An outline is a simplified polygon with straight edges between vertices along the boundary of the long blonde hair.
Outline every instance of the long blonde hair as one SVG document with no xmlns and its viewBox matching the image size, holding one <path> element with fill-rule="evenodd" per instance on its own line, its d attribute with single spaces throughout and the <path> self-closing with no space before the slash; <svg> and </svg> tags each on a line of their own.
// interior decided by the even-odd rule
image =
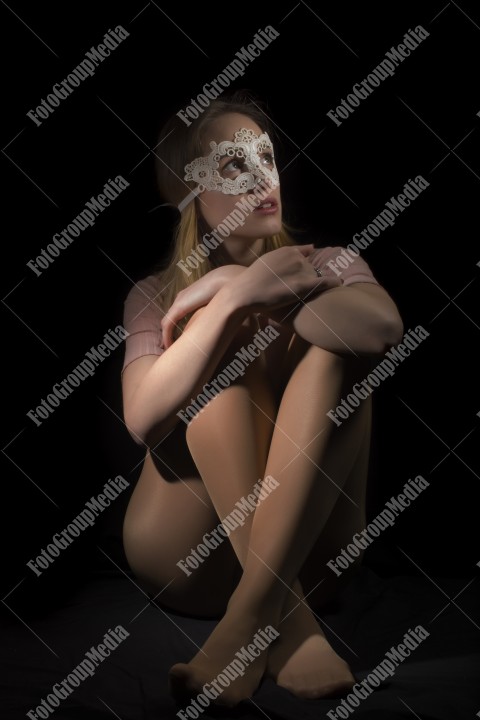
<svg viewBox="0 0 480 720">
<path fill-rule="evenodd" d="M 249 94 L 241 91 L 222 99 L 213 101 L 198 120 L 193 121 L 189 126 L 175 115 L 168 120 L 159 133 L 155 165 L 157 180 L 161 196 L 169 203 L 176 207 L 195 186 L 194 182 L 183 181 L 185 165 L 194 158 L 203 155 L 202 142 L 207 128 L 211 121 L 226 113 L 239 113 L 249 117 L 265 132 L 272 138 L 273 134 L 272 128 L 258 100 L 253 100 Z M 195 267 L 189 268 L 190 274 L 185 273 L 177 264 L 186 259 L 197 247 L 201 242 L 203 235 L 210 230 L 198 209 L 198 198 L 188 204 L 181 213 L 174 231 L 174 242 L 168 257 L 155 269 L 155 274 L 161 275 L 164 290 L 162 294 L 162 305 L 166 310 L 172 305 L 179 291 L 190 285 L 214 268 L 227 262 L 222 254 L 221 245 Z M 262 254 L 286 245 L 296 244 L 286 224 L 282 222 L 282 228 L 278 234 L 264 238 Z M 191 315 L 187 315 L 180 323 L 174 334 L 175 339 L 182 332 Z"/>
</svg>

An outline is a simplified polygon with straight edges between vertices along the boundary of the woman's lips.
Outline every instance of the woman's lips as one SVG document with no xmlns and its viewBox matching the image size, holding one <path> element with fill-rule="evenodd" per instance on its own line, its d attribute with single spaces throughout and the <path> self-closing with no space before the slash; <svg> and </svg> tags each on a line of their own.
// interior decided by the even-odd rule
<svg viewBox="0 0 480 720">
<path fill-rule="evenodd" d="M 272 198 L 268 198 L 262 202 L 254 211 L 255 214 L 270 215 L 275 214 L 278 210 L 278 202 Z"/>
</svg>

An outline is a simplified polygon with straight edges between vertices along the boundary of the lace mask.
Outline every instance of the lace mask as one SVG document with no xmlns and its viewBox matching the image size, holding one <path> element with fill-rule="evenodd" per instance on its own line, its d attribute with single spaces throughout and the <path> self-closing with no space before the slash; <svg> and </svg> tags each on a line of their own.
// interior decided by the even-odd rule
<svg viewBox="0 0 480 720">
<path fill-rule="evenodd" d="M 223 141 L 218 144 L 213 141 L 210 142 L 211 151 L 208 156 L 198 157 L 185 166 L 185 173 L 184 180 L 198 183 L 197 187 L 188 194 L 177 208 L 181 211 L 199 194 L 205 190 L 215 190 L 227 194 L 236 195 L 253 189 L 260 180 L 264 181 L 271 187 L 276 187 L 279 183 L 279 177 L 275 165 L 270 169 L 263 162 L 262 154 L 267 152 L 273 156 L 273 146 L 267 133 L 263 133 L 259 136 L 252 130 L 242 128 L 234 134 L 234 142 L 228 141 Z M 242 172 L 233 179 L 224 177 L 218 172 L 219 162 L 223 157 L 239 158 L 248 169 L 248 172 Z"/>
</svg>

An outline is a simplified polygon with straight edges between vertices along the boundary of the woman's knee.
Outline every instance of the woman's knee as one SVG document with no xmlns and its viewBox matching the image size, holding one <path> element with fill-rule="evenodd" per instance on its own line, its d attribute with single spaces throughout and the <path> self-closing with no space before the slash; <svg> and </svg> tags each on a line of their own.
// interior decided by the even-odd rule
<svg viewBox="0 0 480 720">
<path fill-rule="evenodd" d="M 293 374 L 303 371 L 303 376 L 306 381 L 312 380 L 318 383 L 324 383 L 328 388 L 332 382 L 337 388 L 339 397 L 351 392 L 354 385 L 367 377 L 371 369 L 372 362 L 371 358 L 335 353 L 320 347 L 310 344 L 298 335 L 294 335 L 289 347 L 282 371 L 282 387 L 285 388 Z"/>
<path fill-rule="evenodd" d="M 286 384 L 297 368 L 306 366 L 316 369 L 322 368 L 326 371 L 343 365 L 341 356 L 337 355 L 304 340 L 301 336 L 294 334 L 292 337 L 283 361 L 281 376 L 284 384 Z"/>
<path fill-rule="evenodd" d="M 351 355 L 336 353 L 309 343 L 295 335 L 291 345 L 291 365 L 294 367 L 301 362 L 303 362 L 315 365 L 326 372 L 339 372 L 347 378 L 351 377 L 354 378 L 368 370 L 371 366 L 371 359 L 355 355 Z"/>
</svg>

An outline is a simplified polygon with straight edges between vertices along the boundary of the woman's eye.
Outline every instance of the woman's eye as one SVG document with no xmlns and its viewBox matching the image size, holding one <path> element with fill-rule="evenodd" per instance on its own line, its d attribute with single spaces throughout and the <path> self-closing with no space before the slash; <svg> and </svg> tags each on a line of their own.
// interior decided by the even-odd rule
<svg viewBox="0 0 480 720">
<path fill-rule="evenodd" d="M 222 171 L 225 172 L 232 172 L 241 169 L 243 162 L 241 159 L 233 159 L 224 166 Z"/>
<path fill-rule="evenodd" d="M 274 158 L 272 154 L 271 153 L 267 153 L 262 156 L 262 163 L 264 164 L 268 164 L 273 165 L 274 163 Z"/>
<path fill-rule="evenodd" d="M 245 162 L 243 158 L 234 158 L 223 166 L 222 171 L 223 174 L 227 174 L 239 171 L 242 172 L 244 169 Z M 269 153 L 264 153 L 260 158 L 260 164 L 270 166 L 274 166 L 275 162 L 274 159 L 273 154 Z"/>
</svg>

